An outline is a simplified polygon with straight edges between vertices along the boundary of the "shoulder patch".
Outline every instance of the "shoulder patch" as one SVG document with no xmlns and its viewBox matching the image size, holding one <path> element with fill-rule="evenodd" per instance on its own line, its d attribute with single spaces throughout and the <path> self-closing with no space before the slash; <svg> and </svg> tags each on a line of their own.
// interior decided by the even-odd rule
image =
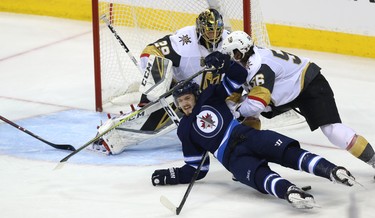
<svg viewBox="0 0 375 218">
<path fill-rule="evenodd" d="M 179 37 L 180 40 L 178 41 L 182 43 L 182 45 L 183 45 L 191 43 L 192 41 L 191 42 L 191 37 L 187 34 L 180 36 Z"/>
</svg>

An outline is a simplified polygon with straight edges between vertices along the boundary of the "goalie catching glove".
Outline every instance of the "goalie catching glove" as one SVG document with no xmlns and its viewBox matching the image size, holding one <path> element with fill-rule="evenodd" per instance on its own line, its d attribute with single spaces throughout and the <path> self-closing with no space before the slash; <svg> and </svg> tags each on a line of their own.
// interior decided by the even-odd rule
<svg viewBox="0 0 375 218">
<path fill-rule="evenodd" d="M 170 169 L 165 169 L 155 170 L 151 177 L 152 183 L 154 186 L 159 185 L 164 185 L 168 184 L 171 185 L 175 185 L 179 183 L 178 174 L 178 170 L 175 168 L 168 168 Z"/>
</svg>

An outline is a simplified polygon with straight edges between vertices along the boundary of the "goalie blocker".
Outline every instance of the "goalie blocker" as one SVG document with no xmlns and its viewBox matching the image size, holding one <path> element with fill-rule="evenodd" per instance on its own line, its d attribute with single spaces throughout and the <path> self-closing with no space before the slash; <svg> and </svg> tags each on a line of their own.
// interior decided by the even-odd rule
<svg viewBox="0 0 375 218">
<path fill-rule="evenodd" d="M 177 128 L 169 118 L 163 107 L 166 108 L 159 102 L 154 105 L 118 127 L 104 135 L 99 141 L 97 141 L 87 148 L 91 150 L 102 152 L 106 154 L 118 154 L 124 151 L 126 147 L 133 144 L 137 144 L 141 142 L 167 133 Z M 172 62 L 168 59 L 152 55 L 150 55 L 139 90 L 142 93 L 147 96 L 148 100 L 155 101 L 162 95 L 168 91 L 171 85 L 173 75 L 172 70 Z M 111 118 L 98 128 L 98 134 L 101 134 L 107 130 L 110 129 L 127 116 L 129 116 L 133 111 L 116 117 Z M 173 104 L 173 99 L 172 96 L 164 99 L 172 110 L 176 110 L 176 108 Z"/>
</svg>

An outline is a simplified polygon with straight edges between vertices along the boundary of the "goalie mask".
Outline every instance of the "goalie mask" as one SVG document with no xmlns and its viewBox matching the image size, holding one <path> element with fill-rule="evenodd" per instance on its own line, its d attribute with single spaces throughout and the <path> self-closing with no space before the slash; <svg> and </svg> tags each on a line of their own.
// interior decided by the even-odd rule
<svg viewBox="0 0 375 218">
<path fill-rule="evenodd" d="M 192 81 L 190 81 L 188 82 L 182 86 L 178 88 L 173 92 L 174 102 L 177 107 L 180 108 L 178 103 L 177 98 L 186 94 L 192 94 L 195 96 L 196 100 L 200 93 L 200 88 L 198 84 Z M 178 83 L 177 86 L 179 85 Z"/>
<path fill-rule="evenodd" d="M 248 51 L 250 51 L 254 44 L 253 40 L 251 38 L 246 32 L 240 31 L 235 31 L 231 33 L 223 40 L 222 48 L 222 52 L 231 56 L 232 60 L 239 61 L 243 58 Z"/>
<path fill-rule="evenodd" d="M 213 9 L 207 9 L 198 16 L 196 20 L 196 30 L 199 36 L 199 37 L 203 37 L 203 38 L 206 42 L 207 43 L 215 44 L 219 42 L 223 33 L 224 26 L 222 17 L 220 13 L 217 10 Z"/>
</svg>

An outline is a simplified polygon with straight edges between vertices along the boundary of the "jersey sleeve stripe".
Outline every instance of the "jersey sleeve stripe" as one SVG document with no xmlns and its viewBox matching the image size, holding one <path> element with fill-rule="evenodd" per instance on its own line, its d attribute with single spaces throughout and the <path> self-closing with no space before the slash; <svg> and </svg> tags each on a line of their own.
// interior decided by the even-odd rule
<svg viewBox="0 0 375 218">
<path fill-rule="evenodd" d="M 255 96 L 250 96 L 247 98 L 254 100 L 255 100 L 262 103 L 265 107 L 268 105 L 263 99 Z"/>
<path fill-rule="evenodd" d="M 225 76 L 222 83 L 228 95 L 230 95 L 241 87 L 241 84 L 238 84 L 238 83 L 234 81 L 229 79 L 229 78 Z"/>
</svg>

